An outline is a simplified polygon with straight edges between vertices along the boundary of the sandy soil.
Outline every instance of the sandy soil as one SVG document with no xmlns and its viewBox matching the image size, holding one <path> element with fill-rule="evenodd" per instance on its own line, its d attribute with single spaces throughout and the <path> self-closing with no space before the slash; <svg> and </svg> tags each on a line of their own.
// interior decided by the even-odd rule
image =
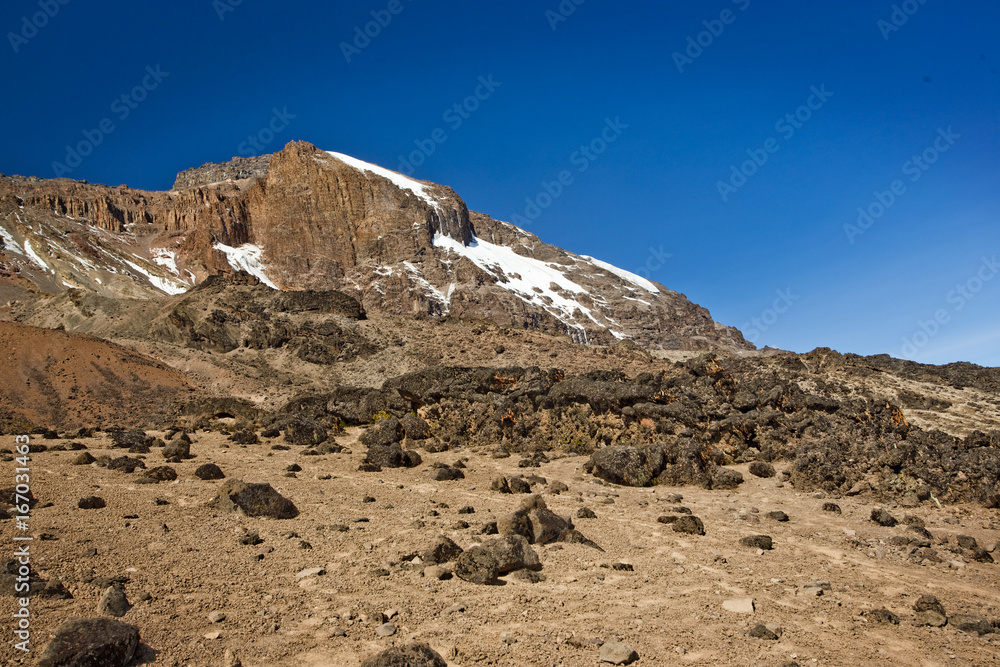
<svg viewBox="0 0 1000 667">
<path fill-rule="evenodd" d="M 990 549 L 1000 535 L 1000 512 L 967 506 L 888 508 L 895 516 L 918 515 L 938 541 L 945 564 L 915 564 L 887 541 L 905 528 L 883 528 L 868 520 L 873 503 L 861 497 L 835 499 L 843 514 L 821 511 L 824 500 L 773 479 L 757 479 L 738 466 L 748 481 L 735 491 L 708 491 L 691 487 L 643 489 L 606 486 L 581 471 L 585 457 L 562 457 L 534 469 L 517 468 L 518 458 L 496 459 L 468 450 L 425 455 L 419 468 L 358 473 L 364 448 L 355 440 L 362 429 L 353 429 L 337 439 L 354 453 L 303 457 L 301 448 L 274 452 L 271 441 L 244 447 L 228 444 L 221 434 L 197 432 L 191 460 L 175 465 L 179 481 L 138 485 L 135 476 L 98 467 L 69 465 L 77 452 L 46 452 L 32 455 L 32 488 L 40 503 L 32 512 L 32 533 L 55 538 L 34 542 L 35 566 L 43 578 L 62 578 L 73 600 L 33 599 L 35 656 L 64 617 L 94 615 L 102 590 L 86 580 L 123 574 L 132 608 L 122 619 L 141 628 L 145 664 L 220 666 L 225 648 L 233 649 L 247 667 L 355 666 L 378 649 L 415 640 L 428 642 L 453 665 L 598 665 L 598 647 L 591 640 L 625 640 L 640 653 L 639 665 L 779 665 L 794 659 L 801 665 L 1000 665 L 1000 635 L 970 636 L 952 628 L 913 627 L 912 603 L 923 593 L 937 595 L 949 613 L 1000 617 L 1000 565 L 963 562 L 948 550 L 957 534 L 968 534 Z M 575 544 L 537 546 L 546 580 L 532 585 L 508 576 L 502 586 L 480 586 L 454 578 L 442 582 L 422 576 L 423 567 L 401 558 L 420 551 L 441 533 L 465 548 L 482 539 L 480 526 L 515 508 L 525 498 L 489 491 L 494 476 L 532 473 L 568 484 L 570 491 L 553 496 L 542 483 L 534 487 L 557 513 L 574 515 L 581 506 L 595 510 L 597 519 L 574 519 L 577 528 L 606 551 Z M 206 508 L 222 482 L 195 479 L 196 466 L 216 462 L 230 478 L 268 482 L 295 502 L 302 514 L 291 520 L 251 519 Z M 705 523 L 706 536 L 681 535 L 655 520 L 673 507 L 665 498 L 674 492 Z M 464 481 L 431 482 L 428 463 L 453 463 L 461 457 L 468 467 Z M 778 642 L 750 638 L 747 630 L 757 623 L 779 623 L 784 631 Z M 739 546 L 739 537 L 758 533 L 773 536 L 774 550 L 761 553 Z M 900 625 L 870 623 L 859 612 L 884 606 L 901 617 Z M 395 609 L 396 636 L 379 638 L 374 613 Z M 723 610 L 724 599 L 753 597 L 756 611 L 746 616 Z M 0 665 L 32 664 L 6 641 L 0 647 Z M 16 529 L 10 520 L 0 522 L 0 543 L 6 558 Z M 78 510 L 77 499 L 94 494 L 108 501 L 105 509 Z M 817 579 L 829 580 L 832 589 L 820 597 L 805 594 L 803 586 Z M 83 440 L 93 454 L 122 455 L 122 450 L 106 451 L 107 439 Z M 239 544 L 243 529 L 257 530 L 264 543 L 256 547 Z M 13 485 L 13 461 L 0 465 L 0 487 Z M 0 598 L 0 620 L 9 627 L 13 598 Z M 787 511 L 791 521 L 781 524 L 764 517 L 771 510 Z M 149 467 L 164 464 L 158 449 L 145 456 Z M 321 566 L 326 574 L 297 578 L 297 572 Z M 303 467 L 294 479 L 284 474 L 293 462 Z M 208 620 L 214 610 L 227 615 L 220 624 Z M 0 447 L 11 448 L 14 438 L 3 436 Z M 473 506 L 474 514 L 458 514 L 462 506 Z M 627 562 L 634 571 L 609 568 Z M 274 549 L 258 561 L 261 547 Z"/>
</svg>

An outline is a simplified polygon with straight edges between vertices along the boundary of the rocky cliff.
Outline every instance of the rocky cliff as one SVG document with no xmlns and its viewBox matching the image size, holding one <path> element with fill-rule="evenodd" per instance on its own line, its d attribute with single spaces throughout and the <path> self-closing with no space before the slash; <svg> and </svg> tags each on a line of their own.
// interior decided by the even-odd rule
<svg viewBox="0 0 1000 667">
<path fill-rule="evenodd" d="M 707 311 L 667 288 L 596 260 L 559 249 L 512 225 L 469 210 L 463 200 L 449 187 L 418 181 L 342 154 L 322 151 L 305 142 L 293 142 L 273 155 L 208 165 L 180 173 L 172 191 L 152 192 L 59 179 L 0 177 L 0 297 L 21 298 L 32 292 L 53 293 L 73 287 L 109 296 L 147 297 L 182 293 L 213 275 L 247 271 L 270 287 L 283 290 L 339 290 L 355 296 L 367 311 L 413 316 L 488 320 L 503 326 L 563 333 L 582 343 L 632 339 L 649 349 L 754 349 L 737 330 L 714 323 Z"/>
</svg>

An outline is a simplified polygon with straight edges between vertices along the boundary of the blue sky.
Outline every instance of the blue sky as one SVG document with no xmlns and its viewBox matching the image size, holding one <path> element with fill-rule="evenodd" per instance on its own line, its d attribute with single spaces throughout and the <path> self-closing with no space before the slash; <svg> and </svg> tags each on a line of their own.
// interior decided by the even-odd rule
<svg viewBox="0 0 1000 667">
<path fill-rule="evenodd" d="M 276 150 L 296 138 L 454 187 L 474 209 L 508 221 L 516 216 L 544 240 L 649 276 L 710 309 L 716 320 L 740 327 L 756 344 L 806 351 L 820 345 L 865 354 L 883 353 L 934 363 L 962 360 L 1000 366 L 1000 140 L 1000 4 L 983 0 L 809 3 L 773 0 L 630 2 L 555 0 L 493 2 L 385 0 L 330 3 L 190 0 L 162 3 L 7 0 L 0 9 L 3 104 L 1 171 L 165 190 L 182 169 L 238 155 Z M 89 137 L 101 140 L 77 165 L 66 150 Z"/>
</svg>

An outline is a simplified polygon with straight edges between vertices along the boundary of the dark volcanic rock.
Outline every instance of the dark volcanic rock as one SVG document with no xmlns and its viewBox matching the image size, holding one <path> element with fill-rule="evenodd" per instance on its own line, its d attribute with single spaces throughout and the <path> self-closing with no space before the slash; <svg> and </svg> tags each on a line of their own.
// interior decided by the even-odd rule
<svg viewBox="0 0 1000 667">
<path fill-rule="evenodd" d="M 402 440 L 404 436 L 403 428 L 399 420 L 394 417 L 389 417 L 380 420 L 362 434 L 360 440 L 362 444 L 370 448 L 375 447 L 387 447 Z"/>
<path fill-rule="evenodd" d="M 245 483 L 239 480 L 230 480 L 223 486 L 218 495 L 211 503 L 217 509 L 229 512 L 238 511 L 250 517 L 260 516 L 281 519 L 288 519 L 296 517 L 299 513 L 293 502 L 282 496 L 267 483 Z"/>
<path fill-rule="evenodd" d="M 159 466 L 148 470 L 143 473 L 143 477 L 144 477 L 158 481 L 172 481 L 177 479 L 177 473 L 175 469 L 169 466 Z"/>
<path fill-rule="evenodd" d="M 612 446 L 600 449 L 592 454 L 589 464 L 592 474 L 607 481 L 617 484 L 639 487 L 650 486 L 664 468 L 665 458 L 662 449 L 658 446 L 648 446 L 639 448 L 628 446 Z"/>
<path fill-rule="evenodd" d="M 369 448 L 364 461 L 365 464 L 377 466 L 384 468 L 415 467 L 420 464 L 422 460 L 419 454 L 412 450 L 403 450 L 397 441 L 387 446 L 373 446 Z"/>
<path fill-rule="evenodd" d="M 88 496 L 90 497 L 81 498 L 78 502 L 78 508 L 83 509 L 98 509 L 106 507 L 106 503 L 102 498 L 94 496 Z"/>
<path fill-rule="evenodd" d="M 775 476 L 776 472 L 773 466 L 769 463 L 762 461 L 753 461 L 749 467 L 749 472 L 756 477 L 765 478 L 771 478 Z"/>
<path fill-rule="evenodd" d="M 672 529 L 674 532 L 697 535 L 705 535 L 704 525 L 701 519 L 692 515 L 681 515 L 673 524 Z"/>
<path fill-rule="evenodd" d="M 987 619 L 979 616 L 964 614 L 957 614 L 949 618 L 949 624 L 953 627 L 970 634 L 986 635 L 994 632 L 994 629 Z"/>
<path fill-rule="evenodd" d="M 213 463 L 207 463 L 198 467 L 195 471 L 195 476 L 203 480 L 217 480 L 225 478 L 225 475 L 219 466 Z"/>
<path fill-rule="evenodd" d="M 456 576 L 471 583 L 484 584 L 492 584 L 496 582 L 500 572 L 498 559 L 492 550 L 486 548 L 481 545 L 477 545 L 465 550 L 459 557 L 455 564 L 454 572 Z"/>
<path fill-rule="evenodd" d="M 572 520 L 560 516 L 549 510 L 541 496 L 536 495 L 525 500 L 516 512 L 502 517 L 498 521 L 498 529 L 501 535 L 523 535 L 531 544 L 546 544 L 556 540 L 564 529 L 573 529 Z"/>
<path fill-rule="evenodd" d="M 69 618 L 56 629 L 55 635 L 36 662 L 36 667 L 123 667 L 131 661 L 139 644 L 139 632 L 137 627 L 116 620 L 104 618 Z"/>
<path fill-rule="evenodd" d="M 465 478 L 464 473 L 459 468 L 447 467 L 439 467 L 431 470 L 431 479 L 435 481 L 451 481 Z"/>
<path fill-rule="evenodd" d="M 444 659 L 427 645 L 420 643 L 416 643 L 400 647 L 392 647 L 366 659 L 360 667 L 448 667 Z"/>
<path fill-rule="evenodd" d="M 442 535 L 437 537 L 432 545 L 431 545 L 421 553 L 421 558 L 425 563 L 434 564 L 439 564 L 451 561 L 460 556 L 463 551 L 456 543 L 446 536 Z"/>
<path fill-rule="evenodd" d="M 414 440 L 424 440 L 431 436 L 430 426 L 424 419 L 412 414 L 405 414 L 399 422 L 405 434 L 405 437 Z"/>
<path fill-rule="evenodd" d="M 752 535 L 740 538 L 740 544 L 747 547 L 767 550 L 771 550 L 773 547 L 773 542 L 771 537 L 766 535 Z"/>
<path fill-rule="evenodd" d="M 140 468 L 146 468 L 145 464 L 142 460 L 125 456 L 123 456 L 111 460 L 106 467 L 110 470 L 118 470 L 127 473 L 131 473 Z"/>
<path fill-rule="evenodd" d="M 140 429 L 134 429 L 132 430 L 119 431 L 111 433 L 112 448 L 120 448 L 129 449 L 137 447 L 148 447 L 152 445 L 153 438 Z"/>
<path fill-rule="evenodd" d="M 284 440 L 290 444 L 295 445 L 319 445 L 326 441 L 329 437 L 327 429 L 324 425 L 315 420 L 301 416 L 297 416 L 285 422 L 283 427 L 284 433 Z"/>
<path fill-rule="evenodd" d="M 191 458 L 190 451 L 190 443 L 177 439 L 167 442 L 162 451 L 163 457 L 170 461 L 178 462 L 184 459 Z"/>
<path fill-rule="evenodd" d="M 879 525 L 887 527 L 895 527 L 898 523 L 897 519 L 891 515 L 888 511 L 883 508 L 876 508 L 871 511 L 871 520 Z"/>
</svg>

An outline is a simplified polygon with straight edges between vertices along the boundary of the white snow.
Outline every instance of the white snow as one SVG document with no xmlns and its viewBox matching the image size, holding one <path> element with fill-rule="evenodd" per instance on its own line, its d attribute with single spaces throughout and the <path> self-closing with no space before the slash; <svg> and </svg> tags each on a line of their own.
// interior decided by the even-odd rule
<svg viewBox="0 0 1000 667">
<path fill-rule="evenodd" d="M 186 292 L 189 286 L 179 282 L 151 274 L 141 266 L 123 258 L 122 261 L 147 278 L 149 282 L 162 291 L 169 295 L 176 295 Z"/>
<path fill-rule="evenodd" d="M 652 282 L 635 274 L 589 256 L 581 255 L 582 259 L 606 271 L 651 293 L 658 294 L 659 290 Z"/>
<path fill-rule="evenodd" d="M 25 239 L 24 246 L 25 254 L 30 258 L 46 272 L 53 272 L 47 264 L 32 248 L 30 240 Z"/>
<path fill-rule="evenodd" d="M 176 264 L 176 256 L 174 252 L 163 248 L 153 248 L 151 251 L 151 258 L 154 263 L 164 267 L 173 274 L 179 276 L 179 271 Z"/>
<path fill-rule="evenodd" d="M 388 179 L 398 187 L 412 192 L 419 197 L 436 208 L 441 207 L 435 197 L 428 192 L 428 186 L 401 174 L 338 152 L 326 151 L 333 157 L 359 170 L 370 172 Z"/>
<path fill-rule="evenodd" d="M 273 289 L 278 289 L 277 285 L 267 277 L 262 260 L 263 249 L 253 244 L 244 244 L 238 247 L 232 247 L 216 242 L 212 247 L 225 253 L 229 264 L 235 269 L 245 271 L 256 277 Z"/>
<path fill-rule="evenodd" d="M 498 282 L 497 285 L 509 290 L 525 301 L 541 307 L 568 325 L 577 324 L 573 314 L 577 309 L 601 327 L 607 326 L 599 321 L 587 307 L 574 299 L 566 297 L 550 287 L 554 283 L 561 291 L 579 294 L 587 293 L 584 288 L 570 280 L 560 271 L 547 263 L 515 253 L 511 248 L 476 239 L 468 246 L 463 246 L 460 242 L 438 233 L 433 238 L 433 245 L 452 251 L 469 259 L 482 269 L 499 277 L 498 270 L 506 276 L 506 282 Z"/>
<path fill-rule="evenodd" d="M 21 247 L 7 230 L 0 226 L 0 237 L 3 238 L 6 248 L 20 254 L 25 254 Z"/>
</svg>

